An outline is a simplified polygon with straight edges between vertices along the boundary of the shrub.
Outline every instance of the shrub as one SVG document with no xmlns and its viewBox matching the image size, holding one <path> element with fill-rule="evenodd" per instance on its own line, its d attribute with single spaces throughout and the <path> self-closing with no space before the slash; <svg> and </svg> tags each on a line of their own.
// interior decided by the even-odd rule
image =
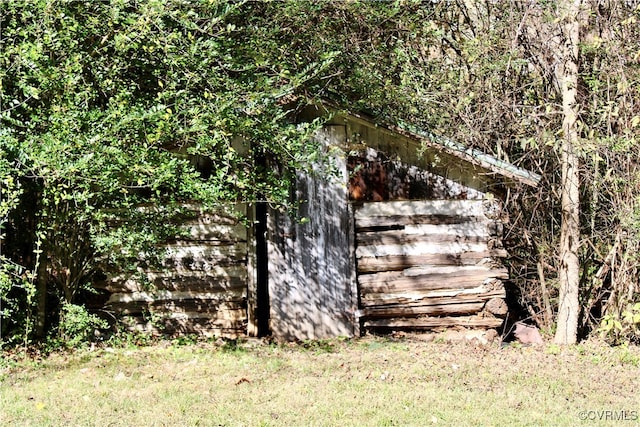
<svg viewBox="0 0 640 427">
<path fill-rule="evenodd" d="M 101 329 L 105 329 L 109 327 L 107 322 L 96 315 L 88 312 L 85 307 L 78 305 L 67 303 L 63 303 L 60 313 L 60 322 L 58 328 L 58 338 L 53 342 L 57 347 L 76 348 L 94 340 L 97 331 Z"/>
</svg>

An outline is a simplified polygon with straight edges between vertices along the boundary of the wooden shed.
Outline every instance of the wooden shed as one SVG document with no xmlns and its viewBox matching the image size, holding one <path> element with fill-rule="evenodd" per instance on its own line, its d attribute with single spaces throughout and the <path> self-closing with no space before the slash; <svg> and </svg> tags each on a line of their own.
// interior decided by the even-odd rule
<svg viewBox="0 0 640 427">
<path fill-rule="evenodd" d="M 159 325 L 169 331 L 232 336 L 271 334 L 280 340 L 313 339 L 358 335 L 365 329 L 429 329 L 453 326 L 498 328 L 506 315 L 505 284 L 509 274 L 500 261 L 507 255 L 501 240 L 505 218 L 502 204 L 505 189 L 517 183 L 535 186 L 541 177 L 491 156 L 407 126 L 382 124 L 360 114 L 338 113 L 315 136 L 332 161 L 328 164 L 318 164 L 312 174 L 299 172 L 291 197 L 299 204 L 295 215 L 263 205 L 237 205 L 234 210 L 249 219 L 247 229 L 234 214 L 218 212 L 200 212 L 197 219 L 186 224 L 191 235 L 167 246 L 167 272 L 141 271 L 153 287 L 143 286 L 137 277 L 109 281 L 106 287 L 112 292 L 107 308 L 130 319 L 133 328 L 154 329 Z M 323 106 L 306 111 L 298 120 L 308 120 L 327 112 Z"/>
<path fill-rule="evenodd" d="M 333 167 L 339 172 L 331 177 L 320 165 L 316 174 L 299 174 L 293 197 L 301 204 L 296 217 L 271 209 L 268 215 L 268 282 L 271 334 L 282 339 L 308 339 L 359 335 L 363 329 L 429 329 L 456 326 L 495 328 L 501 325 L 507 312 L 505 286 L 508 273 L 501 261 L 507 254 L 501 239 L 505 218 L 502 203 L 505 189 L 516 184 L 536 185 L 541 177 L 478 151 L 406 126 L 380 124 L 360 114 L 345 113 L 336 115 L 316 137 L 329 153 L 334 153 Z"/>
</svg>

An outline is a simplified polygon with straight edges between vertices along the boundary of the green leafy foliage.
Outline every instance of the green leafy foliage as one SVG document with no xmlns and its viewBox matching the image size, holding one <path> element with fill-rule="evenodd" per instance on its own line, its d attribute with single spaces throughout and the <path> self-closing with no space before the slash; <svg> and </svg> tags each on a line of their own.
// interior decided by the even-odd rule
<svg viewBox="0 0 640 427">
<path fill-rule="evenodd" d="M 85 307 L 79 305 L 67 303 L 63 303 L 60 313 L 60 320 L 57 337 L 51 340 L 55 347 L 70 348 L 77 348 L 81 345 L 95 340 L 96 336 L 96 331 L 108 328 L 108 323 L 96 315 L 88 312 Z"/>
<path fill-rule="evenodd" d="M 292 97 L 304 82 L 323 71 L 332 60 L 329 55 L 297 72 L 287 72 L 249 39 L 239 24 L 253 5 L 240 2 L 63 2 L 43 0 L 1 2 L 0 89 L 0 168 L 3 196 L 0 208 L 7 235 L 5 254 L 35 273 L 40 292 L 71 305 L 102 271 L 111 267 L 134 268 L 141 262 L 151 263 L 160 259 L 156 244 L 177 233 L 175 219 L 183 215 L 185 202 L 212 206 L 235 201 L 253 201 L 262 198 L 277 205 L 286 202 L 291 170 L 303 169 L 318 156 L 317 147 L 308 143 L 308 137 L 320 123 L 295 124 L 289 116 L 297 107 Z M 255 164 L 256 157 L 276 160 L 282 166 L 280 173 Z M 38 269 L 32 253 L 36 240 L 41 242 L 42 255 Z M 3 298 L 9 298 L 9 275 L 3 273 Z M 198 170 L 198 159 L 210 159 L 212 170 Z"/>
<path fill-rule="evenodd" d="M 27 270 L 21 265 L 4 255 L 2 245 L 5 238 L 5 226 L 8 222 L 10 215 L 18 205 L 22 190 L 20 183 L 13 174 L 13 165 L 8 159 L 5 150 L 0 147 L 0 193 L 0 346 L 6 341 L 15 341 L 16 337 L 22 339 L 21 344 L 28 344 L 28 338 L 32 329 L 33 321 L 32 311 L 35 294 L 34 277 L 33 272 Z M 21 333 L 9 333 L 9 329 L 20 329 Z M 11 322 L 2 320 L 11 318 Z"/>
<path fill-rule="evenodd" d="M 613 314 L 607 314 L 602 318 L 600 327 L 597 331 L 607 340 L 613 344 L 636 343 L 640 343 L 640 303 L 635 303 L 623 311 L 620 317 Z"/>
</svg>

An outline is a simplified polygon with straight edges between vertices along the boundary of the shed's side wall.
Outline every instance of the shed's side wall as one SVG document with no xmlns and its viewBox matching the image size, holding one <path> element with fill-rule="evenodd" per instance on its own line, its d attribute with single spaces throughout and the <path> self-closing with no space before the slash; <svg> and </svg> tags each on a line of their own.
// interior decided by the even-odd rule
<svg viewBox="0 0 640 427">
<path fill-rule="evenodd" d="M 247 229 L 234 212 L 245 215 L 246 205 L 229 206 L 229 211 L 205 212 L 199 211 L 196 219 L 184 223 L 189 235 L 163 247 L 167 254 L 163 271 L 144 270 L 128 276 L 116 276 L 101 286 L 112 293 L 105 307 L 124 319 L 131 329 L 167 333 L 195 333 L 207 336 L 236 337 L 247 333 Z"/>
<path fill-rule="evenodd" d="M 505 290 L 502 280 L 507 278 L 507 271 L 501 265 L 498 259 L 506 255 L 500 243 L 501 227 L 499 204 L 494 200 L 429 200 L 425 201 L 406 201 L 372 202 L 358 205 L 355 209 L 357 271 L 361 308 L 359 312 L 365 328 L 433 328 L 450 326 L 499 327 L 506 313 Z"/>
<path fill-rule="evenodd" d="M 294 219 L 289 213 L 273 210 L 269 212 L 268 235 L 270 325 L 273 336 L 280 339 L 317 339 L 341 336 L 352 336 L 354 332 L 355 295 L 352 286 L 354 268 L 352 250 L 352 223 L 348 205 L 346 165 L 345 158 L 334 157 L 338 177 L 327 176 L 326 171 L 319 166 L 315 176 L 299 173 L 294 196 L 300 204 Z M 336 146 L 342 148 L 346 137 L 345 126 L 327 126 L 316 136 L 327 151 Z"/>
</svg>

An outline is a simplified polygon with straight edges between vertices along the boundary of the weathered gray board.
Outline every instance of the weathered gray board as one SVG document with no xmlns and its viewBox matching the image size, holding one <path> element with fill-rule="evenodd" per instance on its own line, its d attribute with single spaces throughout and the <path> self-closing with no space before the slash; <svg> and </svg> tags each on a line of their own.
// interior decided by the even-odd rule
<svg viewBox="0 0 640 427">
<path fill-rule="evenodd" d="M 133 275 L 115 277 L 101 286 L 112 293 L 105 307 L 128 322 L 131 329 L 183 334 L 194 333 L 206 336 L 236 337 L 247 333 L 247 257 L 248 247 L 246 226 L 239 222 L 236 213 L 246 214 L 247 205 L 238 205 L 226 211 L 206 212 L 198 210 L 196 219 L 184 223 L 189 235 L 163 247 L 166 251 L 165 272 L 145 270 Z"/>
<path fill-rule="evenodd" d="M 359 314 L 365 328 L 432 328 L 454 326 L 499 327 L 506 313 L 505 290 L 502 280 L 508 277 L 507 272 L 496 259 L 506 256 L 500 241 L 501 228 L 499 204 L 494 200 L 429 200 L 425 201 L 396 201 L 363 203 L 355 206 L 356 250 L 360 304 Z"/>
<path fill-rule="evenodd" d="M 268 237 L 270 325 L 273 336 L 280 339 L 317 339 L 341 336 L 353 336 L 355 324 L 354 313 L 357 307 L 357 291 L 352 287 L 355 282 L 355 272 L 353 260 L 353 230 L 347 191 L 346 163 L 344 158 L 335 157 L 335 164 L 339 176 L 325 179 L 326 171 L 318 169 L 314 177 L 299 172 L 294 197 L 301 203 L 295 219 L 287 213 L 270 209 L 268 223 Z M 345 126 L 330 126 L 324 128 L 316 137 L 328 151 L 336 144 L 342 149 L 346 137 Z"/>
</svg>

